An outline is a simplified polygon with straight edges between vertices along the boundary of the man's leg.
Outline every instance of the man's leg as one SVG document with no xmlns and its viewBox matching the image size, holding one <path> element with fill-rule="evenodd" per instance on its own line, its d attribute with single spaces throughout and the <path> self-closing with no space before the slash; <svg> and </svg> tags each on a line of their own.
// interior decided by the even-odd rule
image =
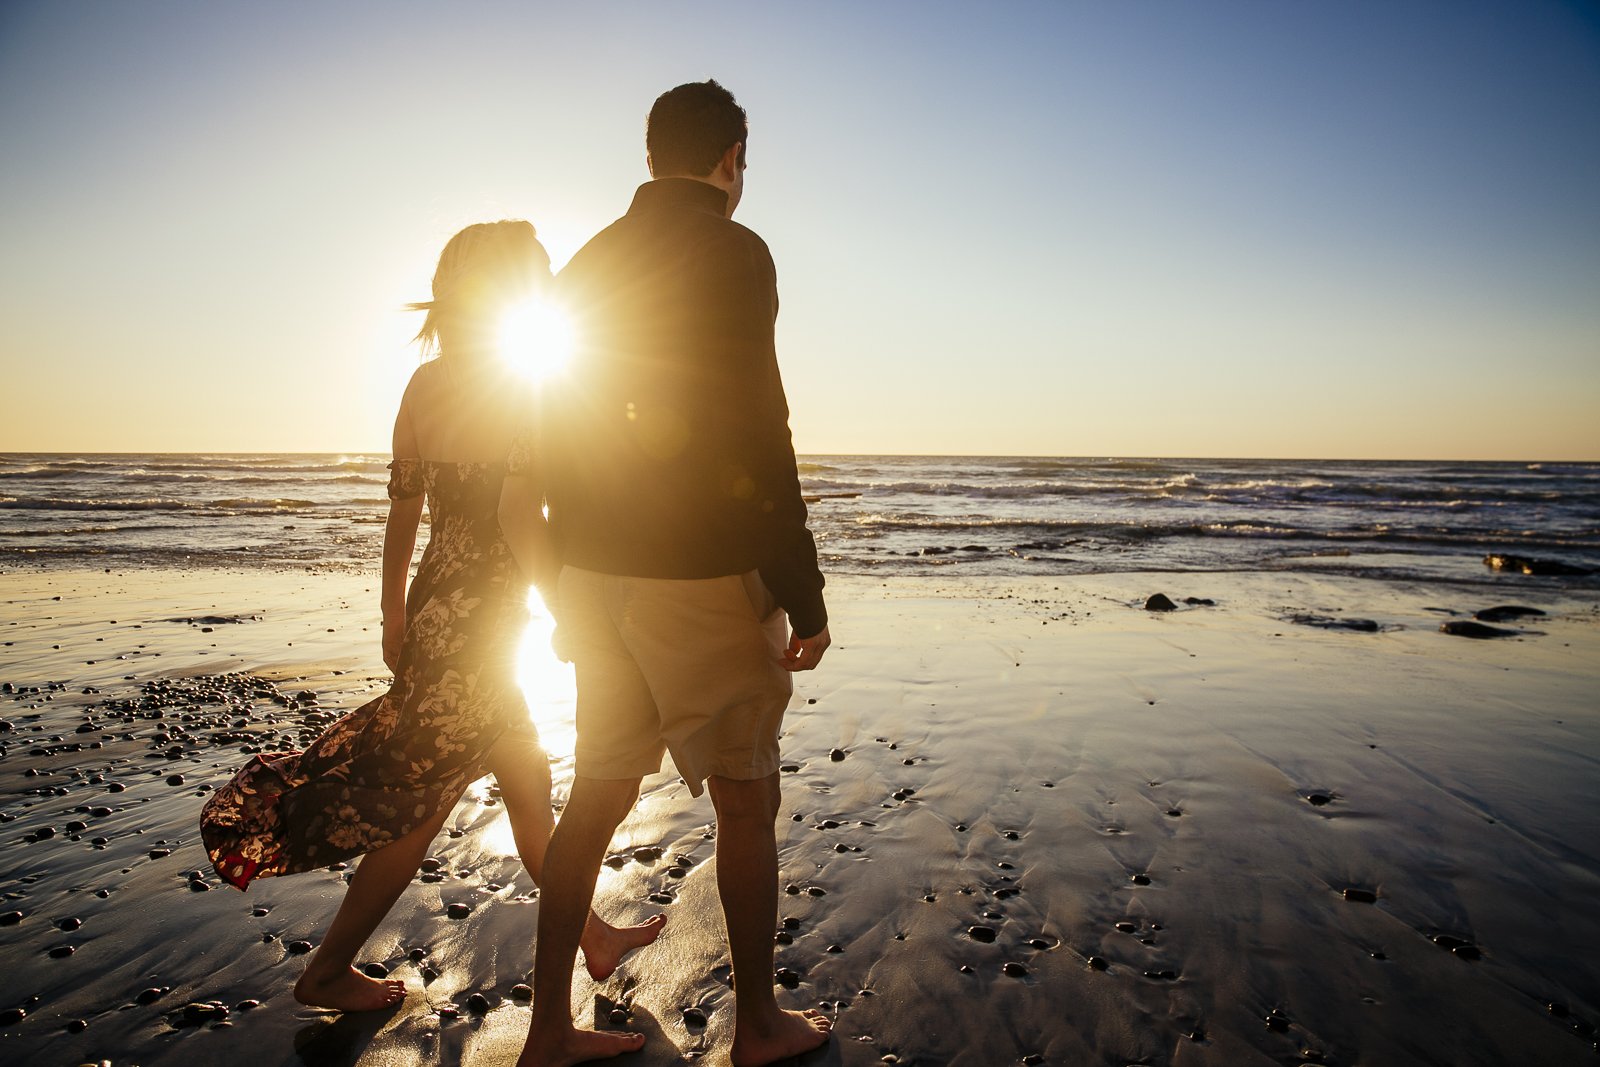
<svg viewBox="0 0 1600 1067">
<path fill-rule="evenodd" d="M 640 778 L 607 780 L 575 777 L 571 795 L 545 852 L 535 959 L 533 1014 L 528 1038 L 517 1067 L 563 1067 L 638 1050 L 644 1042 L 644 1035 L 575 1029 L 571 1014 L 571 985 L 576 953 L 589 913 L 599 869 L 613 833 L 637 800 Z"/>
<path fill-rule="evenodd" d="M 832 1023 L 818 1011 L 796 1012 L 779 1009 L 773 988 L 774 931 L 777 923 L 778 867 L 774 824 L 781 799 L 777 773 L 751 782 L 715 776 L 706 779 L 717 815 L 716 870 L 735 978 L 735 1033 L 731 1058 L 735 1067 L 755 1067 L 789 1058 L 827 1042 Z"/>
<path fill-rule="evenodd" d="M 532 737 L 507 733 L 489 751 L 487 763 L 500 788 L 520 859 L 535 884 L 542 885 L 544 860 L 555 822 L 551 807 L 551 780 L 547 754 Z M 655 940 L 666 920 L 660 912 L 643 924 L 618 929 L 603 920 L 591 910 L 580 943 L 590 976 L 600 982 L 614 972 L 624 955 Z"/>
</svg>

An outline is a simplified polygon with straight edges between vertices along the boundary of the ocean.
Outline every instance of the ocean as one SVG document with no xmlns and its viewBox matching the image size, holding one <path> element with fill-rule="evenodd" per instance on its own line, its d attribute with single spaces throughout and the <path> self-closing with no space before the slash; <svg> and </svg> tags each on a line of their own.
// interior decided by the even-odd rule
<svg viewBox="0 0 1600 1067">
<path fill-rule="evenodd" d="M 1530 463 L 888 456 L 802 456 L 799 471 L 826 572 L 843 574 L 1066 575 L 1125 571 L 1274 571 L 1326 572 L 1414 582 L 1500 583 L 1512 576 L 1485 563 L 1491 555 L 1522 556 L 1558 573 L 1514 576 L 1516 582 L 1560 589 L 1600 589 L 1600 463 Z M 388 456 L 377 454 L 0 454 L 0 565 L 184 568 L 209 566 L 361 570 L 380 564 Z"/>
</svg>

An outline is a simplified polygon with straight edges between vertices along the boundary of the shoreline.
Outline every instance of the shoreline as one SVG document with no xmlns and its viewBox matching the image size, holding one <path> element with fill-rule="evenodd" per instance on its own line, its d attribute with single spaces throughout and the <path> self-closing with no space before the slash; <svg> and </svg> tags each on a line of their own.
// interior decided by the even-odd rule
<svg viewBox="0 0 1600 1067">
<path fill-rule="evenodd" d="M 784 740 L 779 945 L 786 1007 L 825 1005 L 838 1027 L 819 1063 L 1270 1063 L 1311 1049 L 1328 1063 L 1586 1061 L 1600 1016 L 1599 924 L 1588 905 L 1600 890 L 1599 606 L 1581 592 L 1492 599 L 1482 590 L 1287 573 L 1133 572 L 1056 578 L 844 577 L 829 582 L 836 643 L 818 673 L 799 677 Z M 511 1063 L 522 1041 L 537 903 L 486 779 L 471 789 L 434 847 L 443 878 L 414 882 L 362 956 L 406 980 L 411 994 L 395 1014 L 346 1019 L 293 1004 L 294 941 L 318 941 L 348 871 L 265 880 L 240 897 L 209 872 L 193 821 L 206 794 L 262 744 L 286 740 L 379 691 L 377 575 L 241 571 L 129 572 L 9 568 L 0 574 L 0 683 L 41 692 L 0 692 L 1 912 L 23 912 L 0 936 L 20 1018 L 0 1026 L 0 1052 L 49 1061 L 228 1059 L 241 1063 Z M 580 1021 L 618 1009 L 650 1042 L 631 1062 L 660 1065 L 726 1046 L 732 1021 L 711 860 L 712 812 L 667 772 L 648 779 L 603 871 L 596 905 L 616 922 L 667 911 L 668 931 L 605 983 L 574 986 Z M 528 668 L 560 796 L 570 778 L 570 674 L 537 661 Z M 1550 614 L 1506 624 L 1525 635 L 1481 642 L 1438 632 L 1439 623 L 1504 603 L 1527 603 Z M 119 717 L 107 703 L 154 695 L 178 721 Z M 1159 615 L 1141 607 L 1153 592 L 1215 601 Z M 1373 621 L 1374 632 L 1288 621 L 1294 614 Z M 448 903 L 469 904 L 467 919 L 446 918 Z"/>
</svg>

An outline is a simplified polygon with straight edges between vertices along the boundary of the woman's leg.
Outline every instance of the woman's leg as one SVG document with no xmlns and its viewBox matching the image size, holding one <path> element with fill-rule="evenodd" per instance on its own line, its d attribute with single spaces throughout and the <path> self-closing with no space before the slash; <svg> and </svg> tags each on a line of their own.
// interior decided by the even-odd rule
<svg viewBox="0 0 1600 1067">
<path fill-rule="evenodd" d="M 487 762 L 498 783 L 522 863 L 536 884 L 541 882 L 544 857 L 555 822 L 550 799 L 552 784 L 546 752 L 533 740 L 522 735 L 506 734 L 490 750 Z M 626 953 L 655 941 L 667 918 L 661 913 L 636 926 L 617 928 L 603 921 L 591 909 L 580 943 L 588 972 L 597 982 L 611 975 Z"/>
<path fill-rule="evenodd" d="M 416 873 L 428 849 L 450 812 L 446 806 L 422 825 L 388 845 L 362 857 L 338 911 L 324 939 L 309 960 L 305 972 L 294 987 L 294 997 L 303 1004 L 343 1011 L 375 1010 L 397 1003 L 406 996 L 404 982 L 397 979 L 377 980 L 357 972 L 352 965 L 357 954 Z"/>
</svg>

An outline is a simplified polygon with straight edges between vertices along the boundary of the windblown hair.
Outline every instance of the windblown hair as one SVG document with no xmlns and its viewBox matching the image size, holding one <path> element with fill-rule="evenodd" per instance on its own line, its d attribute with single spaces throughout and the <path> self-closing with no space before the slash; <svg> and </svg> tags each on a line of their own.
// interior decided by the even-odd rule
<svg viewBox="0 0 1600 1067">
<path fill-rule="evenodd" d="M 432 300 L 407 304 L 407 309 L 427 312 L 416 339 L 425 355 L 442 354 L 451 336 L 487 328 L 487 319 L 549 274 L 549 258 L 532 224 L 522 219 L 473 224 L 454 235 L 443 249 L 432 282 Z"/>
<path fill-rule="evenodd" d="M 706 177 L 731 146 L 740 145 L 739 162 L 743 165 L 748 134 L 747 114 L 731 93 L 714 80 L 680 85 L 664 93 L 656 99 L 647 118 L 646 143 L 651 174 L 656 177 L 679 175 Z"/>
</svg>

